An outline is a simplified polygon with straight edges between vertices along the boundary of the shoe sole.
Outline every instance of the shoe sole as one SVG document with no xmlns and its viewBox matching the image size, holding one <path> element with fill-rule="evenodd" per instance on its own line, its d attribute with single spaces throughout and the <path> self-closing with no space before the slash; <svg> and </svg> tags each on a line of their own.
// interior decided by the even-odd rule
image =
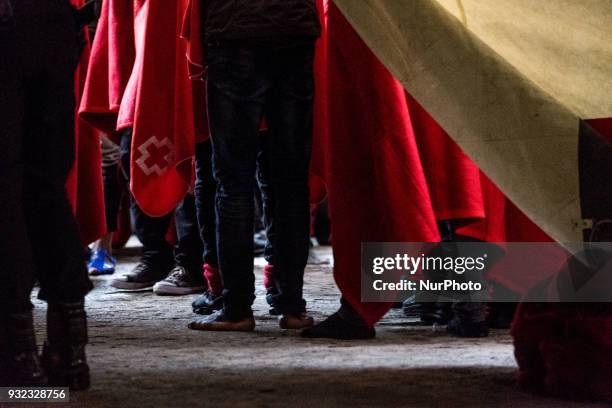
<svg viewBox="0 0 612 408">
<path fill-rule="evenodd" d="M 309 328 L 314 326 L 314 321 L 315 320 L 311 319 L 308 321 L 293 325 L 289 324 L 287 320 L 283 319 L 279 319 L 279 327 L 284 330 L 301 330 Z"/>
<path fill-rule="evenodd" d="M 88 271 L 88 272 L 90 276 L 95 276 L 110 275 L 114 274 L 115 270 L 115 269 L 105 271 L 101 271 L 96 269 L 92 269 Z"/>
<path fill-rule="evenodd" d="M 117 289 L 128 290 L 136 290 L 151 289 L 156 282 L 129 282 L 118 280 L 113 280 L 110 284 L 110 286 Z"/>
<path fill-rule="evenodd" d="M 204 292 L 206 288 L 204 286 L 192 287 L 180 287 L 164 284 L 160 284 L 158 281 L 153 287 L 153 292 L 158 295 L 165 296 L 179 296 L 200 293 Z"/>
<path fill-rule="evenodd" d="M 215 312 L 222 309 L 222 305 L 216 308 L 206 307 L 192 308 L 193 312 L 194 313 L 200 315 L 210 315 Z"/>
<path fill-rule="evenodd" d="M 214 324 L 216 323 L 208 324 L 200 324 L 196 322 L 191 322 L 188 326 L 189 329 L 197 331 L 211 331 L 234 332 L 253 332 L 255 328 L 256 324 L 253 322 L 252 324 L 240 326 L 236 326 L 221 324 Z"/>
</svg>

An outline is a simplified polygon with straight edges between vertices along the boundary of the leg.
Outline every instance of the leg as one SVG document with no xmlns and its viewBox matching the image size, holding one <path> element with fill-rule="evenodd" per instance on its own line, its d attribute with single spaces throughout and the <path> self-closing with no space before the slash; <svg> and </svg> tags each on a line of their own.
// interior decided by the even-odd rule
<svg viewBox="0 0 612 408">
<path fill-rule="evenodd" d="M 212 173 L 212 145 L 210 140 L 200 143 L 196 147 L 196 179 L 194 192 L 197 217 L 199 228 L 200 237 L 203 244 L 203 262 L 216 268 L 218 265 L 217 253 L 215 199 L 217 186 Z"/>
<path fill-rule="evenodd" d="M 101 136 L 102 162 L 102 170 L 104 189 L 104 196 L 106 219 L 107 234 L 94 243 L 92 250 L 92 255 L 88 264 L 88 268 L 90 275 L 97 275 L 110 274 L 114 273 L 116 264 L 116 259 L 112 257 L 112 252 L 113 232 L 117 230 L 117 222 L 121 201 L 122 193 L 119 181 L 119 174 L 120 148 L 107 137 Z"/>
<path fill-rule="evenodd" d="M 47 338 L 44 361 L 50 384 L 58 386 L 68 386 L 74 389 L 88 388 L 89 382 L 89 370 L 85 355 L 87 333 L 84 297 L 92 287 L 85 267 L 84 250 L 64 185 L 74 161 L 74 69 L 78 56 L 77 40 L 78 30 L 70 3 L 48 2 L 36 2 L 37 13 L 42 6 L 46 16 L 43 24 L 36 23 L 26 29 L 35 35 L 33 42 L 40 47 L 40 60 L 35 62 L 36 72 L 27 82 L 27 92 L 26 127 L 24 200 L 28 231 L 33 250 L 37 273 L 41 288 L 38 296 L 48 302 L 47 327 Z"/>
<path fill-rule="evenodd" d="M 253 250 L 253 229 L 254 209 L 253 194 L 258 143 L 257 134 L 263 111 L 265 95 L 269 87 L 264 66 L 264 59 L 256 49 L 236 47 L 211 47 L 207 52 L 208 74 L 208 99 L 209 121 L 212 139 L 214 176 L 217 182 L 216 208 L 217 214 L 217 242 L 219 262 L 223 280 L 224 318 L 231 322 L 250 320 L 244 328 L 252 330 L 253 326 L 251 305 L 254 299 Z M 216 329 L 210 325 L 193 324 L 192 329 Z"/>
<path fill-rule="evenodd" d="M 3 230 L 0 236 L 0 386 L 25 385 L 43 385 L 45 380 L 37 359 L 37 349 L 32 319 L 30 295 L 34 279 L 35 268 L 25 220 L 23 191 L 24 177 L 24 151 L 25 91 L 22 81 L 27 74 L 19 52 L 20 47 L 28 44 L 25 30 L 15 30 L 15 17 L 5 2 L 0 18 L 5 29 L 0 32 L 0 78 L 0 124 L 0 192 L 0 217 Z"/>
<path fill-rule="evenodd" d="M 302 297 L 303 276 L 308 256 L 310 222 L 308 176 L 312 135 L 312 110 L 314 86 L 313 71 L 314 44 L 283 49 L 278 54 L 277 67 L 266 113 L 270 130 L 269 139 L 269 171 L 271 188 L 274 195 L 272 216 L 274 228 L 274 279 L 278 294 L 273 301 L 281 313 L 299 315 L 305 311 L 305 302 Z"/>
<path fill-rule="evenodd" d="M 154 294 L 162 295 L 185 295 L 202 292 L 205 288 L 204 281 L 200 273 L 202 250 L 202 243 L 199 234 L 197 223 L 195 204 L 195 200 L 193 194 L 187 194 L 181 203 L 179 203 L 175 212 L 175 221 L 178 241 L 175 251 L 175 265 L 166 278 L 156 283 L 153 287 Z"/>
<path fill-rule="evenodd" d="M 174 263 L 172 248 L 166 240 L 166 234 L 171 224 L 172 212 L 162 217 L 151 217 L 142 211 L 135 200 L 131 196 L 131 212 L 135 234 L 143 245 L 143 252 L 139 263 L 131 272 L 121 277 L 112 280 L 110 285 L 116 288 L 130 290 L 147 288 L 166 277 Z M 120 142 L 122 172 L 129 184 L 130 178 L 130 166 L 132 133 L 132 129 L 123 129 Z"/>
<path fill-rule="evenodd" d="M 194 300 L 192 306 L 194 313 L 208 315 L 222 308 L 223 301 L 222 296 L 223 285 L 218 265 L 216 231 L 216 223 L 215 200 L 217 186 L 212 173 L 212 145 L 210 139 L 197 145 L 195 156 L 196 180 L 194 188 L 197 217 L 199 226 L 200 236 L 203 243 L 203 275 L 209 288 L 205 293 Z"/>
</svg>

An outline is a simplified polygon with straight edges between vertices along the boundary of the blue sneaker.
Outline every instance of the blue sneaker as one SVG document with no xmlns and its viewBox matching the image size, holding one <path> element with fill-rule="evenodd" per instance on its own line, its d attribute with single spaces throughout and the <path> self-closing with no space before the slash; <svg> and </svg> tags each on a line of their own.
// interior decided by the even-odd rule
<svg viewBox="0 0 612 408">
<path fill-rule="evenodd" d="M 89 274 L 93 276 L 100 275 L 109 275 L 114 273 L 116 264 L 117 263 L 116 259 L 109 255 L 106 250 L 101 249 L 94 252 L 93 253 L 88 264 L 88 268 Z"/>
</svg>

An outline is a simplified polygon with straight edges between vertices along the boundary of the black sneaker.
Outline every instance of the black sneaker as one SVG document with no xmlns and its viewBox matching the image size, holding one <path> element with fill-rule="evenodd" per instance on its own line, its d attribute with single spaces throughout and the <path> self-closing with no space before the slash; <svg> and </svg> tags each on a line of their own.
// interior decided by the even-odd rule
<svg viewBox="0 0 612 408">
<path fill-rule="evenodd" d="M 182 295 L 186 295 L 203 292 L 207 288 L 197 274 L 189 271 L 184 267 L 180 266 L 175 266 L 170 272 L 166 278 L 156 283 L 153 287 L 153 293 L 160 295 L 173 295 L 177 296 Z"/>
<path fill-rule="evenodd" d="M 110 285 L 111 286 L 117 289 L 130 290 L 138 290 L 152 287 L 157 282 L 163 279 L 166 275 L 167 271 L 162 268 L 154 266 L 147 262 L 141 262 L 134 267 L 134 268 L 131 272 L 115 279 L 111 280 Z"/>
<path fill-rule="evenodd" d="M 192 303 L 193 312 L 197 314 L 204 315 L 209 315 L 218 310 L 222 309 L 223 305 L 223 299 L 221 295 L 215 296 L 212 291 L 208 290 L 203 294 L 195 299 Z"/>
</svg>

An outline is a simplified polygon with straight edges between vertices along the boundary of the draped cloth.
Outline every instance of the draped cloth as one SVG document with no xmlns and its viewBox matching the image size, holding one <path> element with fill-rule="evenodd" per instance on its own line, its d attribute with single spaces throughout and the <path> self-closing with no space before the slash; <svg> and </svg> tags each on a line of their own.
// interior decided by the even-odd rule
<svg viewBox="0 0 612 408">
<path fill-rule="evenodd" d="M 75 110 L 75 162 L 66 182 L 66 188 L 69 200 L 72 206 L 79 229 L 82 243 L 86 245 L 94 241 L 105 234 L 106 230 L 101 165 L 101 156 L 99 135 L 97 130 L 79 118 Z M 90 54 L 89 41 L 86 33 L 86 43 L 78 66 L 75 73 L 75 93 L 77 105 L 82 98 Z M 84 0 L 73 0 L 72 4 L 78 7 L 83 6 Z"/>
<path fill-rule="evenodd" d="M 579 135 L 580 119 L 611 118 L 612 111 L 612 4 L 605 0 L 578 2 L 567 0 L 502 0 L 494 3 L 475 0 L 334 0 L 336 4 L 368 47 L 484 173 L 481 186 L 484 216 L 480 221 L 466 225 L 464 232 L 493 240 L 579 242 L 583 239 L 582 218 L 593 218 L 586 211 L 581 195 L 580 171 L 593 157 L 580 157 L 582 141 Z M 610 367 L 612 343 L 611 309 L 605 305 L 523 304 L 516 315 L 512 330 L 521 383 L 531 388 L 544 389 L 561 395 L 612 400 L 612 371 Z M 612 119 L 601 119 L 588 122 L 608 143 L 603 153 L 610 151 Z M 471 182 L 463 186 L 466 192 L 474 193 L 478 185 L 472 172 Z M 432 193 L 435 211 L 444 209 L 438 196 Z M 609 159 L 599 157 L 602 170 Z M 430 175 L 442 179 L 434 170 Z"/>
<path fill-rule="evenodd" d="M 190 42 L 181 38 L 184 17 L 190 4 L 187 0 L 172 2 L 153 0 L 122 1 L 118 0 L 105 0 L 94 45 L 91 66 L 87 80 L 85 97 L 80 110 L 81 116 L 100 130 L 113 134 L 122 129 L 133 128 L 131 152 L 131 191 L 142 210 L 152 216 L 162 216 L 174 210 L 192 184 L 192 160 L 196 143 L 207 135 L 204 118 L 204 90 L 202 81 L 190 80 L 187 58 Z"/>
<path fill-rule="evenodd" d="M 540 227 L 559 242 L 574 242 L 582 240 L 582 231 L 576 227 L 581 219 L 578 168 L 578 120 L 612 116 L 612 44 L 609 40 L 612 36 L 612 4 L 604 0 L 581 2 L 546 0 L 535 2 L 527 0 L 505 0 L 494 4 L 473 0 L 420 0 L 405 2 L 390 0 L 335 0 L 338 6 L 369 47 L 423 106 L 501 190 Z"/>
</svg>

